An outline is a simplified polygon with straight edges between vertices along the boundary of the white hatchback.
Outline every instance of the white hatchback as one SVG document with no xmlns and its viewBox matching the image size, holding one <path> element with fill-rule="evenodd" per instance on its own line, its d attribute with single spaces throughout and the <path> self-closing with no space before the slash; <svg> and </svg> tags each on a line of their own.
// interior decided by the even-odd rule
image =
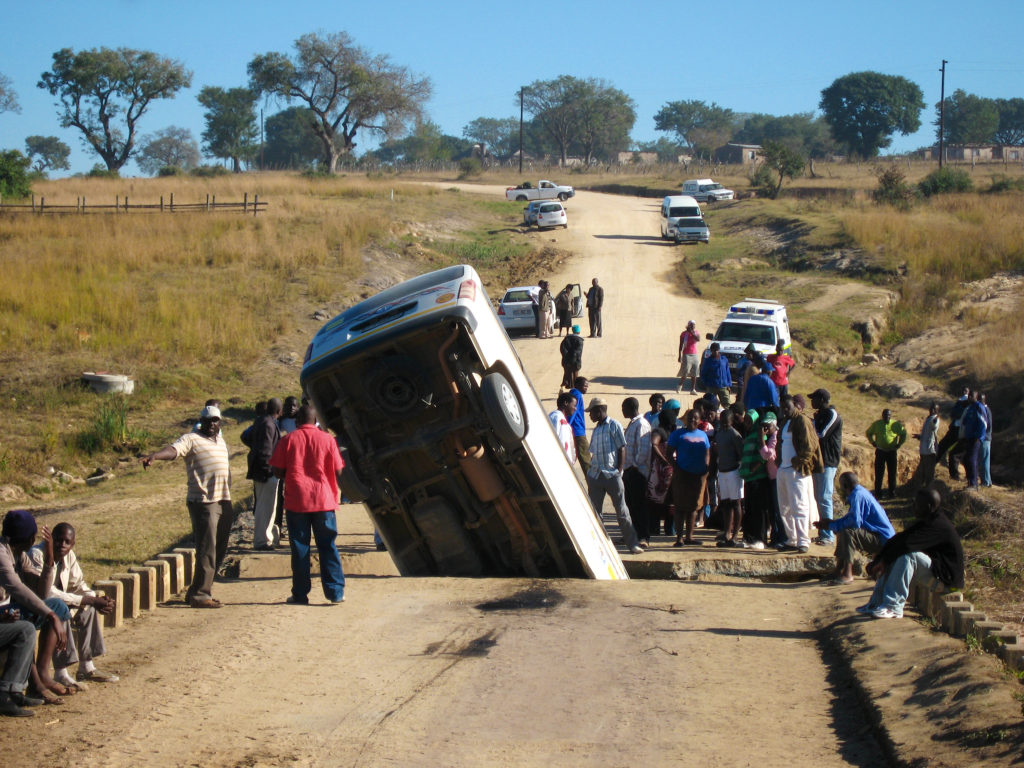
<svg viewBox="0 0 1024 768">
<path fill-rule="evenodd" d="M 560 226 L 567 228 L 567 219 L 566 212 L 563 206 L 560 202 L 545 202 L 540 207 L 537 214 L 536 223 L 539 229 L 550 228 Z"/>
</svg>

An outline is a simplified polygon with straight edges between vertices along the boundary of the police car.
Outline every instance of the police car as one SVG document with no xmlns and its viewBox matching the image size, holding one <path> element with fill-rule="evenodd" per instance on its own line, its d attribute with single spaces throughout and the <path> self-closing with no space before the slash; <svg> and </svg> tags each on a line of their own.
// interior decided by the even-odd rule
<svg viewBox="0 0 1024 768">
<path fill-rule="evenodd" d="M 706 340 L 718 342 L 722 356 L 728 360 L 734 384 L 738 384 L 737 377 L 737 367 L 745 355 L 746 348 L 752 343 L 757 351 L 767 356 L 776 352 L 776 343 L 781 340 L 788 355 L 791 345 L 791 338 L 786 307 L 777 301 L 753 298 L 746 298 L 731 306 L 715 333 L 706 335 Z M 705 350 L 704 357 L 710 356 L 710 350 Z"/>
</svg>

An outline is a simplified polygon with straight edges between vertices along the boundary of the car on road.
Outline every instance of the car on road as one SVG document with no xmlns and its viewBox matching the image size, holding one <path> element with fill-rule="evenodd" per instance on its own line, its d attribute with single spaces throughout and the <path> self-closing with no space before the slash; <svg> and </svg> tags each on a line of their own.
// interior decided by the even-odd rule
<svg viewBox="0 0 1024 768">
<path fill-rule="evenodd" d="M 401 575 L 566 577 L 602 579 L 628 579 L 623 564 L 562 448 L 516 352 L 499 321 L 474 268 L 461 264 L 426 274 L 390 288 L 346 310 L 317 331 L 307 351 L 300 376 L 302 391 L 315 404 L 320 423 L 335 434 L 347 462 L 340 482 L 347 498 L 364 503 Z"/>
<path fill-rule="evenodd" d="M 527 227 L 535 225 L 537 222 L 537 214 L 541 205 L 545 201 L 541 201 L 531 201 L 523 210 L 523 222 Z"/>
<path fill-rule="evenodd" d="M 560 226 L 567 229 L 568 226 L 566 212 L 563 206 L 560 202 L 544 202 L 539 207 L 536 219 L 536 224 L 539 229 L 551 228 Z"/>
<path fill-rule="evenodd" d="M 507 289 L 497 306 L 497 315 L 502 326 L 509 334 L 518 331 L 535 331 L 536 323 L 533 308 L 536 304 L 539 296 L 540 290 L 539 286 L 518 286 Z"/>
<path fill-rule="evenodd" d="M 557 199 L 563 202 L 576 194 L 572 186 L 558 185 L 548 180 L 540 180 L 535 187 L 531 182 L 525 182 L 516 187 L 506 187 L 506 199 L 510 201 L 526 202 L 532 200 L 552 200 Z"/>
<path fill-rule="evenodd" d="M 740 362 L 745 356 L 746 347 L 752 343 L 757 351 L 767 356 L 775 353 L 777 342 L 781 340 L 788 355 L 791 345 L 791 337 L 786 307 L 777 301 L 753 298 L 746 298 L 730 307 L 725 317 L 714 334 L 707 334 L 705 339 L 719 343 L 721 355 L 727 359 L 735 387 L 741 383 L 737 379 L 737 369 Z M 710 356 L 710 350 L 705 350 L 704 357 Z"/>
<path fill-rule="evenodd" d="M 732 200 L 734 196 L 733 190 L 725 188 L 723 185 L 708 178 L 685 181 L 682 186 L 682 194 L 690 196 L 699 202 L 710 203 L 720 201 Z"/>
<path fill-rule="evenodd" d="M 661 229 L 661 238 L 673 240 L 676 238 L 676 228 L 679 221 L 704 220 L 699 204 L 691 196 L 671 195 L 664 197 L 660 213 Z"/>
</svg>

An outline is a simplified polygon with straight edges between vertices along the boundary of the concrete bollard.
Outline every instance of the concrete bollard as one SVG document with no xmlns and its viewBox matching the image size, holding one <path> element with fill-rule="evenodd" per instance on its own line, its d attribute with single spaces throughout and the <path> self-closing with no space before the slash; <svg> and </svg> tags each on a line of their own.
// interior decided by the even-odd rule
<svg viewBox="0 0 1024 768">
<path fill-rule="evenodd" d="M 983 638 L 983 646 L 987 651 L 995 653 L 1000 652 L 1001 647 L 1005 645 L 1015 645 L 1019 643 L 1020 639 L 1016 632 L 1009 630 L 1004 629 L 1000 630 L 989 631 Z"/>
<path fill-rule="evenodd" d="M 963 601 L 950 605 L 951 614 L 950 629 L 950 634 L 954 636 L 964 636 L 961 628 L 960 613 L 973 611 L 973 605 Z"/>
<path fill-rule="evenodd" d="M 1021 643 L 1002 645 L 1000 655 L 1003 660 L 1011 670 L 1024 670 L 1024 644 Z"/>
<path fill-rule="evenodd" d="M 175 548 L 172 553 L 182 554 L 184 561 L 184 579 L 185 585 L 190 585 L 194 577 L 196 560 L 196 550 L 193 548 Z"/>
<path fill-rule="evenodd" d="M 941 607 L 938 617 L 939 626 L 945 631 L 953 635 L 956 625 L 956 614 L 958 610 L 965 609 L 962 594 L 957 593 L 943 596 Z"/>
<path fill-rule="evenodd" d="M 138 618 L 141 613 L 140 604 L 140 575 L 133 573 L 115 573 L 110 578 L 110 580 L 121 582 L 123 586 L 123 607 L 121 612 L 124 619 L 133 619 Z"/>
<path fill-rule="evenodd" d="M 171 593 L 177 594 L 183 591 L 186 587 L 184 575 L 184 556 L 179 553 L 164 553 L 157 556 L 157 559 L 167 561 L 170 567 Z"/>
<path fill-rule="evenodd" d="M 115 610 L 109 614 L 103 616 L 103 626 L 109 628 L 121 627 L 123 623 L 123 586 L 122 582 L 113 580 L 100 580 L 93 582 L 92 587 L 95 591 L 99 592 L 114 600 L 117 604 Z"/>
<path fill-rule="evenodd" d="M 170 563 L 165 560 L 151 560 L 145 561 L 144 565 L 155 569 L 156 573 L 156 601 L 163 602 L 169 600 L 172 594 L 171 590 L 170 571 Z"/>
<path fill-rule="evenodd" d="M 157 569 L 153 566 L 133 566 L 128 569 L 129 573 L 138 574 L 140 582 L 139 590 L 140 598 L 140 609 L 149 611 L 155 609 L 157 605 Z"/>
<path fill-rule="evenodd" d="M 979 611 L 964 611 L 959 613 L 958 617 L 959 621 L 958 636 L 964 637 L 973 634 L 975 623 L 987 621 L 987 615 Z"/>
</svg>

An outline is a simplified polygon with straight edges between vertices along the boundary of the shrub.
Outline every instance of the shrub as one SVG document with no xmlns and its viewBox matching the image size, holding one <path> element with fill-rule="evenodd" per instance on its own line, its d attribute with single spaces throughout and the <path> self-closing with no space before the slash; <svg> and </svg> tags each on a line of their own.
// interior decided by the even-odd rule
<svg viewBox="0 0 1024 768">
<path fill-rule="evenodd" d="M 183 176 L 186 172 L 178 166 L 163 166 L 158 169 L 157 174 L 160 177 L 164 177 Z"/>
<path fill-rule="evenodd" d="M 15 198 L 25 198 L 31 194 L 31 186 L 28 173 L 31 160 L 16 150 L 0 151 L 0 196 Z"/>
<path fill-rule="evenodd" d="M 465 179 L 481 175 L 483 170 L 482 164 L 479 158 L 473 157 L 468 157 L 460 160 L 458 164 L 459 168 L 459 179 Z"/>
<path fill-rule="evenodd" d="M 877 204 L 889 205 L 901 210 L 908 210 L 916 197 L 915 189 L 906 180 L 906 175 L 894 165 L 877 171 L 879 183 L 878 188 L 872 192 L 872 197 Z"/>
<path fill-rule="evenodd" d="M 973 187 L 973 183 L 967 171 L 944 167 L 932 172 L 918 183 L 918 189 L 923 196 L 928 197 L 935 195 L 970 191 Z"/>
<path fill-rule="evenodd" d="M 125 451 L 138 447 L 149 434 L 144 431 L 128 427 L 128 404 L 125 398 L 115 396 L 101 402 L 91 426 L 77 434 L 75 441 L 75 448 L 90 455 L 103 450 Z"/>
<path fill-rule="evenodd" d="M 119 179 L 120 175 L 118 170 L 112 170 L 103 165 L 104 164 L 96 163 L 90 170 L 87 175 L 89 178 L 100 178 Z"/>
<path fill-rule="evenodd" d="M 193 176 L 204 178 L 218 177 L 228 175 L 229 171 L 222 166 L 216 165 L 202 165 L 192 169 L 189 173 Z"/>
<path fill-rule="evenodd" d="M 765 197 L 774 197 L 776 186 L 776 181 L 775 176 L 771 169 L 765 164 L 762 163 L 757 165 L 749 176 L 749 180 L 752 188 Z"/>
<path fill-rule="evenodd" d="M 991 186 L 987 191 L 991 193 L 997 193 L 1011 191 L 1024 191 L 1024 178 L 1011 178 L 1005 175 L 994 175 Z"/>
</svg>

